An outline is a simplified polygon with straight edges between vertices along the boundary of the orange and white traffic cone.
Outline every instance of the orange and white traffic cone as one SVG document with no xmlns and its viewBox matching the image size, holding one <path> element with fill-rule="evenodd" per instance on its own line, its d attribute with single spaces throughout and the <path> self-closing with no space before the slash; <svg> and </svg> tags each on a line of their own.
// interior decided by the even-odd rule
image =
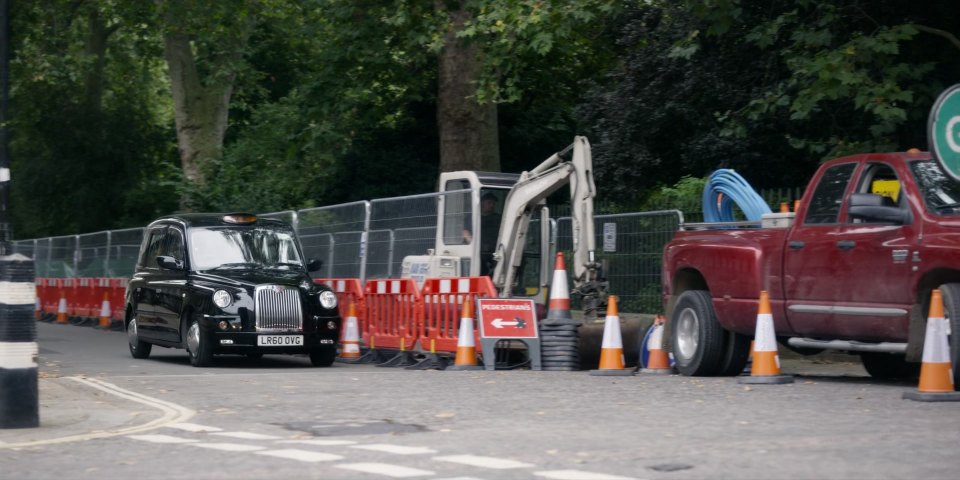
<svg viewBox="0 0 960 480">
<path fill-rule="evenodd" d="M 672 374 L 673 370 L 670 364 L 668 353 L 663 348 L 663 336 L 664 324 L 665 318 L 661 315 L 657 315 L 652 328 L 654 329 L 648 342 L 648 359 L 645 366 L 642 370 L 643 373 L 666 374 Z"/>
<path fill-rule="evenodd" d="M 567 278 L 564 256 L 562 252 L 558 252 L 555 261 L 555 268 L 549 294 L 548 313 L 546 318 L 549 320 L 565 320 L 572 321 L 572 316 L 570 310 L 570 299 Z"/>
<path fill-rule="evenodd" d="M 102 300 L 99 318 L 99 327 L 102 329 L 110 329 L 112 321 L 111 315 L 112 315 L 111 305 L 109 299 L 109 294 L 105 292 Z"/>
<path fill-rule="evenodd" d="M 351 361 L 360 358 L 361 354 L 360 349 L 360 339 L 359 328 L 355 305 L 352 301 L 348 307 L 343 334 L 341 341 L 341 349 L 339 359 Z"/>
<path fill-rule="evenodd" d="M 918 390 L 914 392 L 905 392 L 902 398 L 920 401 L 932 402 L 939 401 L 960 401 L 960 392 L 955 391 L 950 351 L 947 335 L 949 328 L 948 320 L 944 317 L 944 309 L 942 295 L 938 288 L 932 291 L 926 330 Z"/>
<path fill-rule="evenodd" d="M 483 370 L 482 366 L 478 365 L 476 351 L 476 344 L 474 336 L 473 307 L 473 301 L 469 297 L 463 304 L 460 328 L 459 328 L 457 348 L 454 365 L 445 369 L 457 371 L 466 370 Z"/>
<path fill-rule="evenodd" d="M 610 295 L 608 299 L 608 305 L 598 370 L 590 370 L 590 375 L 599 376 L 630 376 L 636 373 L 635 369 L 625 367 L 619 316 L 616 296 Z"/>
<path fill-rule="evenodd" d="M 785 384 L 794 382 L 793 376 L 781 374 L 776 339 L 768 291 L 761 291 L 758 311 L 753 353 L 753 359 L 750 376 L 741 376 L 738 383 L 749 384 Z"/>
<path fill-rule="evenodd" d="M 65 324 L 69 323 L 67 310 L 67 306 L 66 293 L 61 290 L 61 296 L 58 305 L 57 313 L 56 318 L 56 323 L 61 324 Z"/>
<path fill-rule="evenodd" d="M 578 328 L 582 323 L 574 320 L 570 311 L 570 300 L 564 256 L 562 252 L 558 252 L 556 256 L 554 274 L 550 289 L 547 317 L 540 324 L 539 332 L 541 336 L 541 368 L 546 371 L 572 371 L 580 369 L 579 339 Z"/>
</svg>

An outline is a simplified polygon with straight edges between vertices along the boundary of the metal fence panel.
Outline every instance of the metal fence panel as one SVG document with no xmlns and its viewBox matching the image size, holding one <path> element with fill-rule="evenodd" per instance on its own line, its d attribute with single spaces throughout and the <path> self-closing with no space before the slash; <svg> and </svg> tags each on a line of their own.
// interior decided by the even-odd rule
<svg viewBox="0 0 960 480">
<path fill-rule="evenodd" d="M 46 271 L 46 276 L 56 278 L 67 278 L 76 276 L 77 236 L 73 235 L 68 236 L 52 237 L 50 240 L 50 247 Z"/>
<path fill-rule="evenodd" d="M 101 277 L 106 276 L 108 257 L 109 259 L 108 251 L 110 247 L 110 233 L 105 231 L 101 232 L 79 235 L 77 237 L 77 268 L 76 275 L 80 277 Z"/>
<path fill-rule="evenodd" d="M 105 272 L 104 276 L 118 278 L 128 278 L 133 275 L 138 258 L 140 248 L 143 238 L 145 228 L 129 228 L 131 229 L 116 230 L 110 231 L 110 239 L 106 262 Z"/>
<path fill-rule="evenodd" d="M 661 268 L 663 248 L 673 237 L 683 220 L 683 214 L 677 210 L 634 213 L 595 216 L 596 252 L 597 260 L 604 265 L 604 273 L 609 283 L 608 291 L 619 297 L 620 312 L 656 313 L 661 311 Z M 557 249 L 569 255 L 572 245 L 571 221 L 569 217 L 557 219 Z M 568 264 L 568 274 L 572 279 L 573 266 Z M 574 305 L 579 308 L 579 299 L 572 298 Z"/>
<path fill-rule="evenodd" d="M 306 257 L 323 260 L 324 265 L 317 278 L 361 278 L 363 257 L 365 253 L 364 233 L 366 229 L 370 202 L 362 201 L 332 206 L 308 209 L 296 212 L 296 228 Z"/>
<path fill-rule="evenodd" d="M 370 230 L 366 273 L 367 279 L 396 278 L 400 277 L 403 258 L 410 255 L 424 255 L 435 246 L 439 199 L 445 196 L 461 199 L 466 195 L 470 195 L 470 190 L 427 194 L 375 200 L 371 201 Z M 462 226 L 457 233 L 462 236 Z"/>
<path fill-rule="evenodd" d="M 11 242 L 12 250 L 12 254 L 18 254 L 26 256 L 35 259 L 36 251 L 35 253 L 37 240 L 20 240 Z"/>
</svg>

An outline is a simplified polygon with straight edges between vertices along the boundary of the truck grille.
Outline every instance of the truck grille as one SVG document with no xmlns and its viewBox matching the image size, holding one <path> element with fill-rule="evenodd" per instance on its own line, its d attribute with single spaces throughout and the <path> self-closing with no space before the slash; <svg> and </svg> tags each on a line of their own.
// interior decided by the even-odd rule
<svg viewBox="0 0 960 480">
<path fill-rule="evenodd" d="M 300 300 L 299 289 L 277 285 L 261 285 L 256 287 L 255 307 L 256 313 L 256 327 L 258 331 L 279 331 L 302 330 L 302 310 Z"/>
</svg>

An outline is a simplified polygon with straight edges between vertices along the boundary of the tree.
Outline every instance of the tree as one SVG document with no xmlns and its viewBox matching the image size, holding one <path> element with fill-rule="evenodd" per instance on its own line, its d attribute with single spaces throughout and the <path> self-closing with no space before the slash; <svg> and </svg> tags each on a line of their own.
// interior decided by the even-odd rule
<svg viewBox="0 0 960 480">
<path fill-rule="evenodd" d="M 139 22 L 129 20 L 140 17 L 137 5 L 116 1 L 52 0 L 41 2 L 13 2 L 12 18 L 14 31 L 11 84 L 13 134 L 11 152 L 17 181 L 13 183 L 13 219 L 20 237 L 67 234 L 143 224 L 152 217 L 173 207 L 163 199 L 171 192 L 170 145 L 159 94 L 163 90 L 157 53 L 151 46 L 157 38 Z"/>
<path fill-rule="evenodd" d="M 175 115 L 178 150 L 184 176 L 191 187 L 201 189 L 206 185 L 207 175 L 212 163 L 220 159 L 227 127 L 230 101 L 238 74 L 244 67 L 243 59 L 252 29 L 258 20 L 260 3 L 252 0 L 227 2 L 176 2 L 157 0 L 163 31 L 164 55 L 167 63 Z M 182 200 L 182 206 L 189 207 L 190 201 L 186 198 Z"/>
</svg>

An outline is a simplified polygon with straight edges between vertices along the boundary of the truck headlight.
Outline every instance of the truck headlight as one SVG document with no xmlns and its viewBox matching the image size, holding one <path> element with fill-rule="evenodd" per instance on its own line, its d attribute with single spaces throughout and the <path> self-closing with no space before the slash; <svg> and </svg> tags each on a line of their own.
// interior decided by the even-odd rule
<svg viewBox="0 0 960 480">
<path fill-rule="evenodd" d="M 216 306 L 222 309 L 227 307 L 231 305 L 232 301 L 232 295 L 225 290 L 217 290 L 213 295 L 213 301 Z"/>
<path fill-rule="evenodd" d="M 322 307 L 326 309 L 334 309 L 337 305 L 337 298 L 335 294 L 331 291 L 323 291 L 319 296 L 319 300 Z"/>
</svg>

